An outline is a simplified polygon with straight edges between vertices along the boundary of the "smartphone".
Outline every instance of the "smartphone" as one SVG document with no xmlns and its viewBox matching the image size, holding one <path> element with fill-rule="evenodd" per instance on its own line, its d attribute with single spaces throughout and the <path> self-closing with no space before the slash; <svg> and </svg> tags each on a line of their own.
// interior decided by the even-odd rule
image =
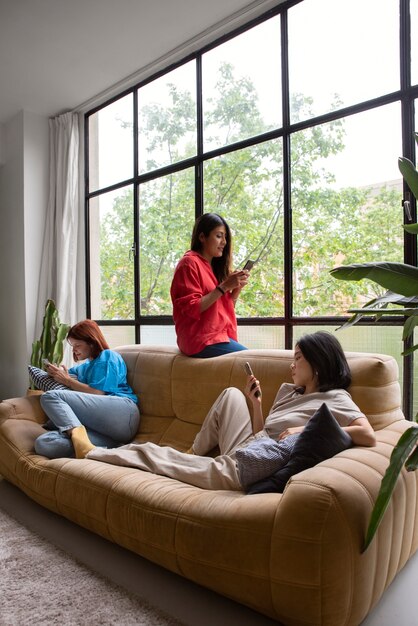
<svg viewBox="0 0 418 626">
<path fill-rule="evenodd" d="M 243 270 L 247 270 L 250 271 L 253 267 L 255 263 L 256 262 L 249 259 L 248 259 L 245 264 L 243 268 Z"/>
<path fill-rule="evenodd" d="M 250 362 L 245 362 L 244 365 L 246 372 L 249 376 L 253 376 L 254 375 L 251 367 L 249 363 Z M 254 393 L 255 397 L 259 397 L 260 395 L 260 391 L 258 390 Z M 251 389 L 254 387 L 255 383 L 254 384 L 251 388 Z"/>
</svg>

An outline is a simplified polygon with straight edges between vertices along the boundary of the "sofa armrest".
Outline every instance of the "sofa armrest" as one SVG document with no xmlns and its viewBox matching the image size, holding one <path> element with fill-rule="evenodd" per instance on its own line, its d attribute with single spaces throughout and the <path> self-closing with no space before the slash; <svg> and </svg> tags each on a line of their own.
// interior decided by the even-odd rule
<svg viewBox="0 0 418 626">
<path fill-rule="evenodd" d="M 39 424 L 45 424 L 47 417 L 40 404 L 40 394 L 35 394 L 22 397 L 7 399 L 0 402 L 0 423 L 1 423 L 8 419 L 21 419 L 33 421 Z"/>
<path fill-rule="evenodd" d="M 371 512 L 393 448 L 403 431 L 411 425 L 404 419 L 378 432 L 378 446 L 371 448 L 355 447 L 293 477 L 288 483 L 278 508 L 272 538 L 272 592 L 279 617 L 285 624 L 290 615 L 300 617 L 301 624 L 305 613 L 316 617 L 316 623 L 329 625 L 344 622 L 344 615 L 351 615 L 350 625 L 361 622 L 399 571 L 418 547 L 418 535 L 415 531 L 417 511 L 418 473 L 402 471 L 402 478 L 395 487 L 394 497 L 372 544 L 362 553 L 363 544 Z M 281 605 L 294 608 L 288 615 L 280 614 Z"/>
</svg>

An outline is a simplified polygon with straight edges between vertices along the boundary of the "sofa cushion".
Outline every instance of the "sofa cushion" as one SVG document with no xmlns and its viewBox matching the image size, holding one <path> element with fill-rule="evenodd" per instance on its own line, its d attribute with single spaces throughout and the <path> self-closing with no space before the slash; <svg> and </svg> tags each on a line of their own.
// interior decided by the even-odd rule
<svg viewBox="0 0 418 626">
<path fill-rule="evenodd" d="M 45 391 L 61 389 L 61 390 L 68 389 L 68 387 L 54 380 L 55 379 L 45 371 L 39 368 L 32 366 L 28 366 L 29 375 L 32 381 L 37 388 L 38 389 Z"/>
<path fill-rule="evenodd" d="M 297 438 L 294 445 L 288 461 L 285 466 L 275 472 L 271 476 L 256 483 L 248 489 L 247 493 L 283 492 L 285 486 L 291 476 L 311 467 L 324 460 L 331 457 L 352 446 L 352 440 L 349 434 L 341 428 L 325 402 L 321 406 L 309 420 L 304 429 Z"/>
</svg>

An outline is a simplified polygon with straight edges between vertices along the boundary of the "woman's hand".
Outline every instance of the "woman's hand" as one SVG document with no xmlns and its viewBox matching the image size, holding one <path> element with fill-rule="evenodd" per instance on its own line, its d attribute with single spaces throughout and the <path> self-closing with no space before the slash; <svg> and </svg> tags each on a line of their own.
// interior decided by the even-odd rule
<svg viewBox="0 0 418 626">
<path fill-rule="evenodd" d="M 251 417 L 252 423 L 253 434 L 260 432 L 264 426 L 264 420 L 262 408 L 262 394 L 260 384 L 253 374 L 247 377 L 247 382 L 243 393 L 251 400 L 253 408 Z"/>
<path fill-rule="evenodd" d="M 248 376 L 246 385 L 244 391 L 245 395 L 255 404 L 261 404 L 262 397 L 262 393 L 259 381 L 253 376 Z M 256 392 L 259 392 L 256 398 Z"/>
<path fill-rule="evenodd" d="M 224 291 L 230 291 L 241 290 L 248 282 L 250 272 L 246 270 L 239 270 L 231 273 L 220 285 Z"/>
<path fill-rule="evenodd" d="M 304 426 L 300 426 L 296 427 L 290 427 L 283 431 L 278 437 L 279 441 L 284 439 L 290 435 L 302 432 L 304 430 Z"/>
<path fill-rule="evenodd" d="M 59 366 L 51 364 L 46 367 L 46 371 L 54 378 L 54 380 L 64 385 L 70 389 L 76 391 L 98 395 L 105 395 L 104 391 L 97 389 L 85 383 L 79 381 L 75 378 L 69 375 L 67 367 L 64 365 Z"/>
<path fill-rule="evenodd" d="M 63 364 L 59 366 L 54 364 L 50 364 L 46 366 L 46 370 L 51 377 L 56 381 L 69 387 L 68 382 L 72 380 L 68 373 L 67 367 Z"/>
</svg>

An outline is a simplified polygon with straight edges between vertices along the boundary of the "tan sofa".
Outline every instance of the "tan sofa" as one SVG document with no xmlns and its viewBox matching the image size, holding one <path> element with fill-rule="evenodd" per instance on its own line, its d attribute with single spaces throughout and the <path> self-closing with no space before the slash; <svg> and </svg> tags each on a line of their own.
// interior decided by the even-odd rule
<svg viewBox="0 0 418 626">
<path fill-rule="evenodd" d="M 347 353 L 353 376 L 352 397 L 368 416 L 377 433 L 378 445 L 374 448 L 353 448 L 291 478 L 283 494 L 246 495 L 240 492 L 206 491 L 165 477 L 90 460 L 61 459 L 49 460 L 34 453 L 34 439 L 43 432 L 44 417 L 37 395 L 7 400 L 0 403 L 0 473 L 41 505 L 170 570 L 248 606 L 287 625 L 359 625 L 418 547 L 417 506 L 418 473 L 403 473 L 377 535 L 367 552 L 360 554 L 371 510 L 393 447 L 402 432 L 410 426 L 401 413 L 397 365 L 393 358 L 382 355 Z M 128 365 L 129 381 L 140 398 L 142 418 L 137 439 L 187 449 L 213 401 L 226 386 L 243 387 L 245 380 L 243 361 L 249 360 L 263 387 L 265 412 L 271 405 L 278 386 L 288 380 L 292 351 L 279 350 L 253 350 L 214 359 L 196 360 L 184 357 L 174 348 L 130 346 L 118 349 Z"/>
</svg>

